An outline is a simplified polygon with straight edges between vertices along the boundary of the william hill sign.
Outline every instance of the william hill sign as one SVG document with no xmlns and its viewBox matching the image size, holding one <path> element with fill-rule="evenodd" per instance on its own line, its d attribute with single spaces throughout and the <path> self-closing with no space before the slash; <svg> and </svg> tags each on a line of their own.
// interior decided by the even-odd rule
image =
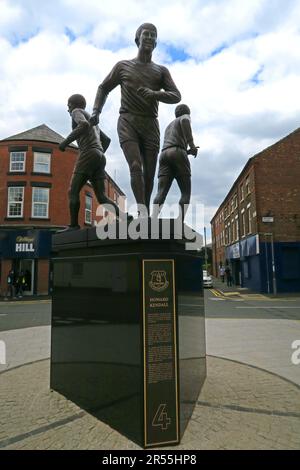
<svg viewBox="0 0 300 470">
<path fill-rule="evenodd" d="M 16 236 L 15 252 L 18 253 L 33 253 L 35 252 L 34 241 L 35 241 L 34 237 L 28 237 L 18 236 L 17 238 Z"/>
<path fill-rule="evenodd" d="M 49 258 L 51 253 L 51 237 L 53 232 L 49 230 L 27 230 L 1 231 L 0 229 L 0 252 L 2 258 L 12 259 L 21 258 L 27 259 L 34 258 Z"/>
</svg>

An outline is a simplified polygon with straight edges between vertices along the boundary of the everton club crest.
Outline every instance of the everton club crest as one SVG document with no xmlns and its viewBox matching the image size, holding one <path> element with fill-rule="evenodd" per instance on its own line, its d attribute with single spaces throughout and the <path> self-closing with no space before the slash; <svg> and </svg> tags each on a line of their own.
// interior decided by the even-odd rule
<svg viewBox="0 0 300 470">
<path fill-rule="evenodd" d="M 151 272 L 151 279 L 149 283 L 149 285 L 152 289 L 153 290 L 159 292 L 163 291 L 168 288 L 169 284 L 169 283 L 166 276 L 166 271 L 160 270 L 156 270 Z"/>
</svg>

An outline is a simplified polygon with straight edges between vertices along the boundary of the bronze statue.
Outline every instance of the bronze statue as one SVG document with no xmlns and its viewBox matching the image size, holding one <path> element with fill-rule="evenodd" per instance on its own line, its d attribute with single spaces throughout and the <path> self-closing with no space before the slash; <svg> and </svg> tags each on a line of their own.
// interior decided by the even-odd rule
<svg viewBox="0 0 300 470">
<path fill-rule="evenodd" d="M 181 197 L 179 203 L 181 210 L 182 221 L 183 221 L 190 201 L 191 191 L 191 174 L 190 163 L 188 159 L 189 154 L 196 156 L 199 148 L 195 146 L 192 133 L 190 114 L 190 110 L 188 106 L 184 104 L 179 104 L 175 110 L 175 119 L 166 127 L 163 146 L 159 161 L 158 184 L 158 191 L 154 201 L 153 217 L 157 217 L 165 201 L 167 195 L 174 179 L 176 179 L 181 192 Z"/>
<path fill-rule="evenodd" d="M 91 123 L 96 125 L 99 121 L 99 117 L 109 92 L 119 85 L 121 86 L 121 105 L 118 123 L 118 132 L 120 144 L 130 169 L 131 185 L 137 204 L 143 204 L 149 212 L 150 201 L 159 150 L 160 140 L 159 124 L 157 118 L 159 101 L 172 104 L 180 102 L 181 96 L 167 68 L 152 62 L 152 53 L 157 43 L 157 29 L 153 24 L 145 23 L 137 29 L 135 40 L 138 47 L 138 53 L 136 58 L 131 60 L 123 60 L 117 63 L 98 88 L 91 119 Z"/>
<path fill-rule="evenodd" d="M 80 205 L 80 191 L 89 179 L 99 204 L 110 204 L 114 209 L 117 217 L 126 218 L 127 214 L 123 213 L 115 203 L 105 195 L 105 171 L 106 159 L 104 153 L 107 149 L 110 143 L 110 138 L 105 135 L 98 127 L 90 125 L 90 116 L 86 109 L 86 100 L 81 94 L 73 94 L 68 101 L 68 111 L 72 119 L 72 131 L 66 139 L 58 146 L 62 152 L 71 143 L 76 139 L 79 149 L 79 155 L 73 173 L 70 185 L 69 194 L 70 224 L 67 230 L 75 230 L 80 229 L 78 222 L 78 216 Z"/>
</svg>

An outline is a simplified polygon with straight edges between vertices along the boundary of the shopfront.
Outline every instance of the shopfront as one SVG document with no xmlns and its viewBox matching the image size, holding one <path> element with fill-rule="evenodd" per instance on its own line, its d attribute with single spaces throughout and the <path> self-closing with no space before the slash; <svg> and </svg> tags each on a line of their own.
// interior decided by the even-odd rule
<svg viewBox="0 0 300 470">
<path fill-rule="evenodd" d="M 47 294 L 49 291 L 50 265 L 49 261 L 51 249 L 51 237 L 53 232 L 49 230 L 41 230 L 34 229 L 30 230 L 0 230 L 0 237 L 1 274 L 1 289 L 2 295 L 4 295 L 6 286 L 8 272 L 13 269 L 16 279 L 21 275 L 25 277 L 25 282 L 23 291 L 23 295 L 28 295 Z"/>
<path fill-rule="evenodd" d="M 240 247 L 239 242 L 235 244 L 230 246 L 226 248 L 226 258 L 229 263 L 229 266 L 231 270 L 233 284 L 236 285 L 241 285 L 242 280 L 241 277 L 241 273 L 240 252 Z"/>
<path fill-rule="evenodd" d="M 261 288 L 259 256 L 260 251 L 259 238 L 257 234 L 243 239 L 233 245 L 226 248 L 226 257 L 230 264 L 234 284 L 249 288 L 253 290 L 260 291 Z"/>
</svg>

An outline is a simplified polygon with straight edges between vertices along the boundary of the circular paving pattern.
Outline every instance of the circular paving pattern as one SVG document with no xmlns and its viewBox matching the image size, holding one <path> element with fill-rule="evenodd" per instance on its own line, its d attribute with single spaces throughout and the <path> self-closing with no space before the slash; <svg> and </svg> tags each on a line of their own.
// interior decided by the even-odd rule
<svg viewBox="0 0 300 470">
<path fill-rule="evenodd" d="M 180 445 L 174 448 L 179 450 L 206 449 L 300 449 L 300 387 L 266 371 L 228 360 L 212 357 L 207 357 L 207 378 L 199 397 L 191 420 L 185 432 Z M 137 445 L 78 407 L 58 393 L 49 391 L 49 361 L 45 360 L 0 373 L 0 449 L 99 449 L 103 450 L 124 449 L 141 449 Z"/>
</svg>

